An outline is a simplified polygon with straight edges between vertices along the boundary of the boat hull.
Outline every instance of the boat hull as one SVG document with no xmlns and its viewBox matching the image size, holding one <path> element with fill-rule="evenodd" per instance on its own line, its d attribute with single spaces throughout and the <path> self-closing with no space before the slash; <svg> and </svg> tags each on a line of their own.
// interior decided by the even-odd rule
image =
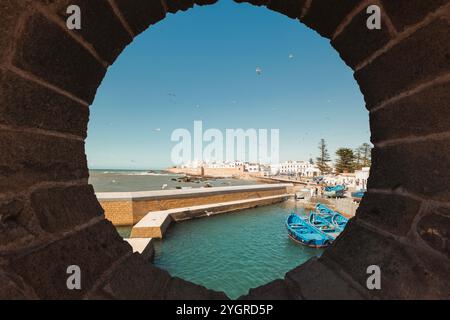
<svg viewBox="0 0 450 320">
<path fill-rule="evenodd" d="M 309 247 L 314 248 L 324 248 L 329 246 L 333 242 L 333 238 L 325 234 L 310 224 L 301 217 L 294 213 L 293 213 L 286 219 L 286 226 L 288 230 L 288 236 L 296 242 Z"/>
<path fill-rule="evenodd" d="M 327 248 L 331 243 L 330 244 L 322 245 L 317 245 L 304 243 L 302 240 L 298 240 L 294 237 L 289 234 L 288 233 L 288 237 L 293 241 L 298 244 L 299 244 L 312 248 L 316 249 L 320 249 Z"/>
</svg>

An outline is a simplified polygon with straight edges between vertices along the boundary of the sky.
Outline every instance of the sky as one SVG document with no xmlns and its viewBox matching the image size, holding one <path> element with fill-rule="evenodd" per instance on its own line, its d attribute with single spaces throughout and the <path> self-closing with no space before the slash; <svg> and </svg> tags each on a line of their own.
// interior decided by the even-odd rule
<svg viewBox="0 0 450 320">
<path fill-rule="evenodd" d="M 211 128 L 224 129 L 280 129 L 280 160 L 306 160 L 317 157 L 319 140 L 324 137 L 332 157 L 338 147 L 354 148 L 370 140 L 368 115 L 362 95 L 350 69 L 326 40 L 299 22 L 265 8 L 235 3 L 230 0 L 220 0 L 217 4 L 210 6 L 198 6 L 185 12 L 170 15 L 138 36 L 124 51 L 110 68 L 98 91 L 91 110 L 86 147 L 89 167 L 93 169 L 161 169 L 172 166 L 171 151 L 177 143 L 170 140 L 174 129 L 185 128 L 193 132 L 194 120 L 202 121 L 204 130 Z M 256 73 L 257 67 L 262 70 L 261 74 Z"/>
</svg>

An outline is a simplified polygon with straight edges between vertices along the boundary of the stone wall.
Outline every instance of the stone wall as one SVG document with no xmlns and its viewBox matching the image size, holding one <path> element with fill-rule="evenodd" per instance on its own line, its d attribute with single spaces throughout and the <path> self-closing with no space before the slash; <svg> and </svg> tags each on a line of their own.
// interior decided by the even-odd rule
<svg viewBox="0 0 450 320">
<path fill-rule="evenodd" d="M 97 89 L 109 66 L 134 37 L 169 14 L 188 9 L 195 4 L 213 4 L 216 0 L 95 0 L 1 0 L 0 8 L 0 298 L 72 298 L 211 299 L 225 296 L 176 278 L 144 261 L 118 236 L 112 224 L 106 221 L 93 191 L 87 182 L 88 172 L 84 147 L 89 110 Z M 387 299 L 449 298 L 450 250 L 449 244 L 450 216 L 450 58 L 450 7 L 449 0 L 327 0 L 238 0 L 269 8 L 305 24 L 330 41 L 347 65 L 353 69 L 370 114 L 373 149 L 373 164 L 366 197 L 346 230 L 319 260 L 313 260 L 288 273 L 285 278 L 252 291 L 246 299 L 265 298 L 308 299 L 340 298 Z M 69 31 L 65 26 L 65 9 L 70 4 L 80 5 L 85 26 L 79 31 Z M 365 28 L 365 8 L 374 3 L 382 8 L 383 30 L 371 31 Z M 83 290 L 71 291 L 66 288 L 66 267 L 73 264 L 79 265 L 83 271 Z M 380 266 L 382 273 L 382 289 L 377 292 L 366 289 L 367 267 L 374 264 Z"/>
<path fill-rule="evenodd" d="M 133 225 L 143 218 L 149 212 L 209 204 L 265 197 L 286 194 L 288 190 L 289 185 L 256 185 L 258 186 L 238 187 L 221 187 L 186 190 L 154 191 L 129 193 L 98 193 L 97 197 L 105 213 L 105 217 L 116 226 L 129 226 Z"/>
</svg>

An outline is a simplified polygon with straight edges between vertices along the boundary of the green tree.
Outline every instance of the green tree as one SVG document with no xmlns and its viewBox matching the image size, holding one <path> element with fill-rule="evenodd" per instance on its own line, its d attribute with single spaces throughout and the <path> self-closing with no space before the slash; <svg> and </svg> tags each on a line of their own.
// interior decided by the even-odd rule
<svg viewBox="0 0 450 320">
<path fill-rule="evenodd" d="M 371 165 L 371 157 L 372 147 L 367 143 L 363 143 L 359 148 L 359 150 L 361 158 L 361 167 L 370 167 Z"/>
<path fill-rule="evenodd" d="M 325 140 L 321 138 L 319 145 L 319 157 L 316 158 L 316 164 L 319 169 L 321 172 L 321 174 L 325 174 L 331 172 L 331 169 L 328 163 L 331 162 L 331 159 L 328 152 Z"/>
<path fill-rule="evenodd" d="M 362 162 L 362 160 L 361 147 L 359 147 L 354 150 L 354 154 L 355 160 L 354 159 L 355 165 L 355 170 L 358 170 L 362 168 L 363 167 Z"/>
<path fill-rule="evenodd" d="M 355 168 L 355 156 L 353 150 L 349 148 L 341 148 L 336 151 L 336 154 L 338 157 L 335 168 L 338 173 L 349 172 L 354 172 Z"/>
</svg>

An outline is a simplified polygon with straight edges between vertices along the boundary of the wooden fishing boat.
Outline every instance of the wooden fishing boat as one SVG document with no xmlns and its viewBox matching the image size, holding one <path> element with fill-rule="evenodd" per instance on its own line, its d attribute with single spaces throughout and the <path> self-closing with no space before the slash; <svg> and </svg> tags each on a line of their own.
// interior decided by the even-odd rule
<svg viewBox="0 0 450 320">
<path fill-rule="evenodd" d="M 331 209 L 325 205 L 320 203 L 319 202 L 316 206 L 316 210 L 320 216 L 326 220 L 330 223 L 342 230 L 344 230 L 348 222 L 348 219 L 340 213 Z"/>
<path fill-rule="evenodd" d="M 345 186 L 341 185 L 336 185 L 338 186 L 329 186 L 325 187 L 324 191 L 324 195 L 329 198 L 340 198 L 344 197 L 345 190 Z"/>
<path fill-rule="evenodd" d="M 353 192 L 351 195 L 352 199 L 356 202 L 360 202 L 364 196 L 367 190 L 363 189 L 356 192 Z"/>
<path fill-rule="evenodd" d="M 332 238 L 332 240 L 335 240 L 339 235 L 343 229 L 333 223 L 332 219 L 327 219 L 314 212 L 311 211 L 309 216 L 310 217 L 306 218 L 310 225 L 311 225 Z"/>
<path fill-rule="evenodd" d="M 288 234 L 291 239 L 303 245 L 314 248 L 323 248 L 328 246 L 332 243 L 334 238 L 330 236 L 309 224 L 309 223 L 293 212 L 286 220 L 286 225 L 288 230 Z"/>
</svg>

